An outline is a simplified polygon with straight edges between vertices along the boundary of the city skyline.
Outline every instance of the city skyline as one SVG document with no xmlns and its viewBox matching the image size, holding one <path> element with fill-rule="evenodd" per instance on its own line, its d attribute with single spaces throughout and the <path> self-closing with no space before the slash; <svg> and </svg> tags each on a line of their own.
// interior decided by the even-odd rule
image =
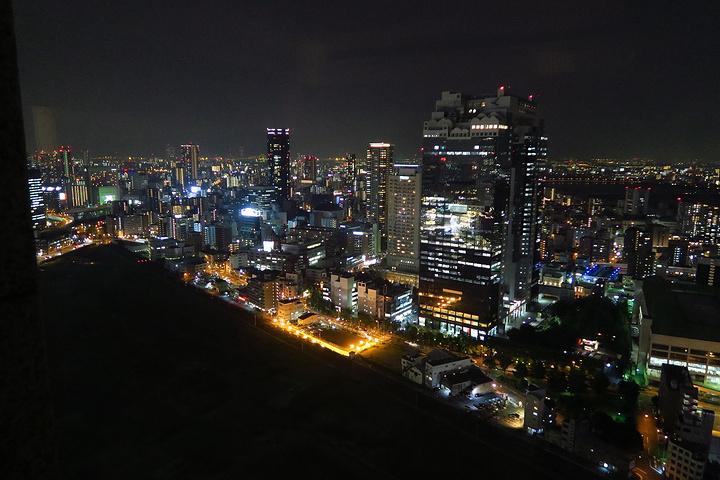
<svg viewBox="0 0 720 480">
<path fill-rule="evenodd" d="M 554 140 L 548 158 L 644 158 L 717 160 L 718 142 L 711 131 L 718 119 L 708 102 L 714 95 L 718 72 L 706 62 L 720 51 L 712 25 L 717 16 L 717 6 L 641 8 L 617 2 L 603 5 L 583 4 L 572 10 L 562 7 L 459 4 L 453 11 L 439 12 L 421 7 L 383 6 L 382 15 L 370 6 L 281 5 L 276 8 L 217 5 L 188 17 L 181 4 L 171 11 L 137 2 L 120 9 L 112 5 L 55 5 L 19 1 L 15 7 L 20 77 L 29 152 L 67 144 L 102 154 L 161 155 L 166 144 L 179 145 L 191 139 L 211 154 L 224 155 L 237 151 L 262 155 L 266 125 L 284 125 L 292 129 L 294 152 L 326 158 L 364 150 L 366 143 L 380 139 L 396 144 L 395 157 L 411 159 L 419 153 L 418 132 L 437 91 L 469 91 L 487 95 L 503 84 L 519 95 L 532 95 L 547 108 L 548 131 Z M 272 25 L 276 33 L 271 39 L 264 34 Z M 288 74 L 276 75 L 279 64 Z M 499 20 L 487 21 L 488 11 Z M 191 26 L 196 35 L 183 35 Z"/>
</svg>

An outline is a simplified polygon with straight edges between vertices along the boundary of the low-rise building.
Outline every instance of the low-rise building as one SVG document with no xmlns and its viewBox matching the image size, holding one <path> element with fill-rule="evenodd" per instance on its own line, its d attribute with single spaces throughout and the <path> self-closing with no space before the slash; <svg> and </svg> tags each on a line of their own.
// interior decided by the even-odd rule
<svg viewBox="0 0 720 480">
<path fill-rule="evenodd" d="M 337 308 L 345 310 L 356 310 L 358 295 L 354 276 L 349 274 L 332 274 L 329 282 L 324 283 L 323 294 L 323 298 L 331 303 Z"/>
<path fill-rule="evenodd" d="M 248 303 L 266 312 L 277 309 L 279 297 L 278 290 L 278 285 L 276 281 L 278 273 L 273 271 L 260 271 L 253 269 L 248 271 L 249 278 L 245 292 L 248 299 Z"/>
<path fill-rule="evenodd" d="M 482 395 L 493 391 L 493 379 L 489 377 L 478 367 L 473 365 L 468 368 L 463 370 L 450 372 L 443 375 L 441 381 L 441 386 L 449 391 L 449 394 L 454 396 L 466 392 L 473 397 Z"/>
<path fill-rule="evenodd" d="M 523 427 L 530 433 L 540 433 L 547 427 L 554 424 L 556 415 L 554 402 L 546 395 L 546 389 L 536 387 L 529 390 L 525 396 L 524 409 L 524 423 Z"/>
<path fill-rule="evenodd" d="M 319 315 L 313 312 L 306 312 L 306 313 L 299 315 L 297 319 L 298 326 L 303 326 L 312 324 L 320 322 L 320 318 Z"/>
<path fill-rule="evenodd" d="M 281 299 L 278 301 L 277 314 L 278 321 L 293 323 L 297 321 L 299 316 L 305 311 L 304 305 L 298 300 L 287 300 Z"/>
<path fill-rule="evenodd" d="M 672 480 L 703 480 L 705 468 L 707 463 L 707 446 L 694 442 L 687 441 L 680 438 L 673 438 L 668 440 L 665 475 Z"/>
<path fill-rule="evenodd" d="M 698 389 L 693 385 L 688 368 L 664 363 L 661 367 L 661 379 L 658 402 L 663 420 L 665 433 L 669 436 L 666 463 L 666 474 L 669 478 L 677 480 L 702 480 L 707 466 L 714 422 L 714 412 L 709 410 L 702 410 L 698 408 Z"/>
<path fill-rule="evenodd" d="M 633 315 L 633 323 L 640 331 L 638 354 L 636 361 L 639 368 L 646 367 L 647 376 L 652 379 L 660 379 L 662 364 L 668 364 L 687 368 L 693 381 L 711 385 L 720 386 L 720 289 L 709 286 L 682 283 L 675 283 L 655 277 L 651 277 L 637 282 Z"/>
<path fill-rule="evenodd" d="M 588 422 L 571 417 L 565 417 L 560 428 L 553 426 L 547 427 L 544 433 L 544 439 L 549 443 L 557 446 L 568 452 L 578 456 L 617 476 L 612 478 L 628 477 L 636 465 L 637 455 L 627 453 L 595 436 L 590 431 Z"/>
<path fill-rule="evenodd" d="M 439 387 L 442 377 L 446 374 L 454 371 L 458 372 L 470 367 L 473 363 L 469 357 L 461 357 L 445 350 L 436 349 L 428 353 L 424 360 L 424 383 L 427 387 L 432 388 Z"/>
<path fill-rule="evenodd" d="M 358 313 L 366 314 L 374 318 L 383 318 L 393 322 L 402 323 L 409 320 L 412 312 L 412 288 L 405 286 L 382 283 L 378 285 L 374 282 L 362 281 L 357 281 L 357 303 Z"/>
</svg>

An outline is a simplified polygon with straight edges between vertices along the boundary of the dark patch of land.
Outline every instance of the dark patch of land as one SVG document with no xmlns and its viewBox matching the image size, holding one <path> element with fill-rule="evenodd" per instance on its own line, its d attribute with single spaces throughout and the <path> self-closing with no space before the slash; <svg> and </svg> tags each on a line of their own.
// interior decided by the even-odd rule
<svg viewBox="0 0 720 480">
<path fill-rule="evenodd" d="M 508 438 L 472 421 L 466 414 L 446 409 L 402 384 L 341 356 L 309 346 L 300 347 L 300 341 L 254 325 L 250 314 L 182 284 L 153 263 L 137 263 L 120 246 L 89 246 L 42 265 L 40 275 L 41 305 L 47 328 L 51 386 L 55 412 L 55 433 L 60 467 L 67 479 L 269 478 L 284 474 L 302 478 L 423 478 L 481 474 L 490 478 L 572 478 L 549 470 L 547 456 L 525 442 Z"/>
</svg>

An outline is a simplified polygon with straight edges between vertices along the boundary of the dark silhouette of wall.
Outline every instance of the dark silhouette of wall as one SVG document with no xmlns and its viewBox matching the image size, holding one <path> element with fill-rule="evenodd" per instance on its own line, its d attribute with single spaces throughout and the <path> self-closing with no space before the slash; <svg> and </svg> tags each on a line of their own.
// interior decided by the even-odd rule
<svg viewBox="0 0 720 480">
<path fill-rule="evenodd" d="M 52 435 L 52 411 L 48 385 L 45 343 L 42 320 L 39 314 L 38 301 L 37 267 L 30 213 L 26 157 L 11 0 L 0 0 L 0 158 L 0 174 L 3 181 L 0 190 L 0 264 L 2 271 L 0 278 L 0 431 L 0 476 L 5 479 L 58 478 Z"/>
</svg>

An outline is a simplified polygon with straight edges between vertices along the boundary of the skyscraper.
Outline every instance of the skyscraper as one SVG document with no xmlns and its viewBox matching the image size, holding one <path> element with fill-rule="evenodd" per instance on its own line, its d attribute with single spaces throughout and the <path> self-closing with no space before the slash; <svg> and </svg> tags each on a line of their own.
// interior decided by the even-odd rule
<svg viewBox="0 0 720 480">
<path fill-rule="evenodd" d="M 421 191 L 421 171 L 419 165 L 403 164 L 395 164 L 393 174 L 388 177 L 387 193 L 388 197 L 387 238 L 387 260 L 389 268 L 415 273 L 419 272 L 419 246 Z"/>
<path fill-rule="evenodd" d="M 652 240 L 650 232 L 637 227 L 630 227 L 625 231 L 623 252 L 627 264 L 628 274 L 634 278 L 641 279 L 647 276 L 653 275 L 654 263 L 653 265 Z"/>
<path fill-rule="evenodd" d="M 388 143 L 381 142 L 377 143 L 370 143 L 367 151 L 365 167 L 365 183 L 364 187 L 365 191 L 366 213 L 365 221 L 368 223 L 378 223 L 381 234 L 384 238 L 387 234 L 387 180 L 389 175 L 392 170 L 393 160 L 393 145 Z"/>
<path fill-rule="evenodd" d="M 62 146 L 58 152 L 59 158 L 62 163 L 62 176 L 64 182 L 70 182 L 72 173 L 72 159 L 71 150 L 69 146 Z"/>
<path fill-rule="evenodd" d="M 633 188 L 625 187 L 625 199 L 623 212 L 626 214 L 644 216 L 642 215 L 647 215 L 648 211 L 649 197 L 650 188 L 637 187 Z"/>
<path fill-rule="evenodd" d="M 184 171 L 182 180 L 184 188 L 188 188 L 192 185 L 196 185 L 198 178 L 198 163 L 200 150 L 198 145 L 190 143 L 190 144 L 181 145 L 181 163 Z"/>
<path fill-rule="evenodd" d="M 533 99 L 509 95 L 502 86 L 495 95 L 474 96 L 444 91 L 429 121 L 424 122 L 420 268 L 420 322 L 453 334 L 464 333 L 476 336 L 497 332 L 496 328 L 517 319 L 537 293 L 539 250 L 539 184 L 545 161 L 547 139 L 544 132 L 544 122 Z"/>
<path fill-rule="evenodd" d="M 267 154 L 269 174 L 269 184 L 277 187 L 279 192 L 278 200 L 282 202 L 291 198 L 290 158 L 290 149 L 289 142 L 290 128 L 267 128 Z"/>
<path fill-rule="evenodd" d="M 42 189 L 42 180 L 41 171 L 37 169 L 28 169 L 28 184 L 30 196 L 30 201 L 31 219 L 33 228 L 39 230 L 45 228 L 46 224 L 46 211 Z"/>
</svg>

